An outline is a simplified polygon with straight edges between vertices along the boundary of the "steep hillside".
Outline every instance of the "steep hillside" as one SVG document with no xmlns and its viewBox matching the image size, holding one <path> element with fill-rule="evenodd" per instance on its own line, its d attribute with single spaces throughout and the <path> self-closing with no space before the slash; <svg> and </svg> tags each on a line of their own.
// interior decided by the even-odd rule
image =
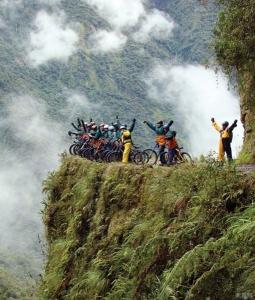
<svg viewBox="0 0 255 300">
<path fill-rule="evenodd" d="M 63 157 L 62 165 L 57 171 L 50 175 L 45 184 L 47 195 L 44 212 L 44 218 L 49 246 L 48 262 L 40 291 L 40 299 L 154 299 L 254 299 L 255 270 L 254 257 L 254 247 L 255 209 L 253 201 L 255 193 L 254 185 L 255 177 L 242 175 L 236 171 L 234 167 L 219 167 L 213 160 L 202 162 L 196 166 L 185 166 L 181 168 L 142 168 L 117 164 L 108 165 L 92 163 L 78 158 Z"/>
<path fill-rule="evenodd" d="M 28 272 L 36 280 L 41 269 L 42 256 L 38 238 L 42 233 L 39 211 L 42 197 L 40 192 L 42 178 L 57 165 L 57 156 L 66 146 L 65 136 L 70 124 L 77 116 L 87 118 L 91 116 L 98 120 L 113 120 L 118 113 L 124 122 L 128 122 L 135 116 L 138 120 L 137 133 L 144 146 L 149 141 L 153 141 L 151 131 L 140 123 L 145 119 L 168 119 L 174 117 L 173 104 L 162 101 L 163 96 L 158 96 L 157 101 L 149 96 L 148 85 L 145 81 L 145 75 L 150 74 L 155 64 L 168 62 L 181 64 L 192 63 L 202 63 L 214 55 L 206 49 L 211 41 L 217 10 L 213 5 L 203 5 L 195 0 L 164 1 L 166 0 L 136 1 L 146 3 L 146 11 L 152 12 L 156 9 L 176 24 L 172 33 L 167 39 L 151 38 L 144 43 L 130 38 L 123 49 L 98 54 L 89 47 L 89 37 L 94 33 L 101 30 L 112 30 L 112 25 L 84 0 L 0 0 L 0 129 L 1 133 L 0 146 L 1 153 L 0 162 L 0 184 L 1 188 L 0 203 L 3 208 L 0 212 L 2 223 L 0 234 L 0 249 L 3 260 L 1 267 L 25 285 Z M 183 128 L 183 117 L 176 113 L 175 123 L 178 128 Z M 40 52 L 40 63 L 34 65 L 30 55 Z M 70 42 L 74 48 L 71 55 L 64 56 L 70 49 Z M 25 268 L 15 267 L 20 265 L 20 260 L 24 260 Z M 56 41 L 60 42 L 61 47 L 56 46 Z M 50 56 L 56 52 L 62 55 Z M 185 129 L 181 135 L 185 139 Z M 76 40 L 75 46 L 71 43 Z"/>
<path fill-rule="evenodd" d="M 229 1 L 221 0 L 224 9 L 220 16 L 216 31 L 216 35 L 215 48 L 218 61 L 224 68 L 226 72 L 237 80 L 239 91 L 241 98 L 241 108 L 242 120 L 245 130 L 244 146 L 243 148 L 242 157 L 245 162 L 255 162 L 255 101 L 255 51 L 254 47 L 255 33 L 255 3 L 253 0 L 249 0 L 244 2 L 240 0 L 231 0 Z"/>
</svg>

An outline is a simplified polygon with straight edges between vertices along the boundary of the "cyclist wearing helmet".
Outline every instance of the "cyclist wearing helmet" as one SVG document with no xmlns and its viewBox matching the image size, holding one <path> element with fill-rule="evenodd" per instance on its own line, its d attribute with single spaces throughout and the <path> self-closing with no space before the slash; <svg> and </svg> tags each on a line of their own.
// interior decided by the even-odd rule
<svg viewBox="0 0 255 300">
<path fill-rule="evenodd" d="M 109 138 L 109 125 L 105 124 L 102 131 L 102 136 L 107 139 Z"/>
<path fill-rule="evenodd" d="M 115 129 L 113 125 L 110 125 L 108 129 L 108 137 L 109 141 L 113 141 L 116 140 L 116 134 Z"/>
<path fill-rule="evenodd" d="M 229 124 L 226 120 L 223 124 L 222 122 L 222 126 L 216 123 L 214 118 L 211 118 L 212 124 L 213 126 L 220 134 L 219 148 L 218 151 L 219 151 L 218 155 L 218 159 L 221 161 L 223 161 L 225 153 L 226 152 L 227 157 L 230 162 L 232 159 L 232 152 L 231 145 L 233 137 L 233 131 L 236 126 L 237 128 L 237 121 L 236 119 L 230 127 Z"/>
<path fill-rule="evenodd" d="M 124 147 L 123 155 L 122 160 L 123 163 L 128 163 L 129 159 L 129 157 L 133 142 L 132 143 L 132 138 L 131 134 L 134 129 L 136 121 L 134 118 L 131 126 L 128 130 L 126 125 L 122 125 L 120 126 L 120 130 L 122 135 L 121 136 L 121 140 Z"/>
<path fill-rule="evenodd" d="M 151 122 L 145 121 L 143 122 L 148 125 L 148 127 L 152 129 L 156 134 L 156 143 L 159 147 L 159 154 L 161 161 L 162 165 L 164 163 L 163 160 L 162 155 L 160 155 L 164 152 L 166 143 L 165 136 L 173 123 L 173 122 L 171 119 L 165 126 L 162 120 L 156 123 L 156 125 L 152 124 Z"/>
<path fill-rule="evenodd" d="M 89 132 L 92 137 L 95 137 L 97 133 L 98 129 L 98 128 L 96 124 L 92 124 L 90 128 L 90 132 Z"/>
</svg>

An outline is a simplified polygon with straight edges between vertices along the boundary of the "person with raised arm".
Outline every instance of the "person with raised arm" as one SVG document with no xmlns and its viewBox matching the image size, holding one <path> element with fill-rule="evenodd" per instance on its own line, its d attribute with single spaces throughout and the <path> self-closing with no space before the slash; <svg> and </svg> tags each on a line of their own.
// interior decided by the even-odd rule
<svg viewBox="0 0 255 300">
<path fill-rule="evenodd" d="M 231 145 L 233 138 L 233 131 L 236 126 L 237 128 L 237 120 L 235 120 L 231 126 L 229 126 L 229 122 L 226 121 L 222 123 L 222 125 L 217 124 L 214 118 L 211 118 L 212 125 L 215 129 L 217 131 L 220 133 L 219 147 L 218 150 L 218 157 L 219 161 L 223 161 L 224 159 L 225 153 L 226 153 L 228 161 L 232 161 L 232 150 Z"/>
</svg>

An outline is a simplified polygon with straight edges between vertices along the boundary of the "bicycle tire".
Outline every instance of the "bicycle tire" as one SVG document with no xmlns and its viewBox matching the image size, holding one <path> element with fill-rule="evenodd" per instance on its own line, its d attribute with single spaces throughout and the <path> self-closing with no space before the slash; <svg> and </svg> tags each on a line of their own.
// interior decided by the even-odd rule
<svg viewBox="0 0 255 300">
<path fill-rule="evenodd" d="M 157 152 L 151 149 L 147 149 L 142 152 L 146 153 L 148 156 L 148 161 L 146 163 L 150 165 L 154 165 L 156 164 L 158 160 L 158 156 Z"/>
<path fill-rule="evenodd" d="M 134 156 L 133 162 L 137 165 L 144 165 L 146 162 L 147 164 L 147 162 L 149 158 L 148 159 L 148 154 L 146 152 L 142 151 L 138 151 Z"/>
<path fill-rule="evenodd" d="M 181 155 L 183 159 L 183 163 L 191 163 L 192 165 L 193 161 L 192 158 L 190 154 L 186 152 L 181 152 Z"/>
<path fill-rule="evenodd" d="M 69 148 L 69 152 L 71 155 L 75 155 L 73 150 L 76 145 L 77 144 L 72 144 Z"/>
<path fill-rule="evenodd" d="M 168 161 L 168 152 L 164 152 L 162 153 L 161 154 L 159 158 L 160 158 L 160 160 L 161 164 L 166 165 Z"/>
</svg>

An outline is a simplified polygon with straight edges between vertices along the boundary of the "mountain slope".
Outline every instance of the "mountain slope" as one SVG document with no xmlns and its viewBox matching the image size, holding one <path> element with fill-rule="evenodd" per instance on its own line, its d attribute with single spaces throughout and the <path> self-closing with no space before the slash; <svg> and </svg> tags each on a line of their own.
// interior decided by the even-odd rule
<svg viewBox="0 0 255 300">
<path fill-rule="evenodd" d="M 254 1 L 246 1 L 244 6 L 243 1 L 228 1 L 222 0 L 221 2 L 224 8 L 220 16 L 216 29 L 216 35 L 215 48 L 218 62 L 223 66 L 227 74 L 234 78 L 237 82 L 240 96 L 240 100 L 242 120 L 245 129 L 244 144 L 241 157 L 244 162 L 255 162 L 255 146 L 254 142 L 255 132 L 255 123 L 254 119 L 255 111 L 254 99 L 255 95 L 255 68 L 254 61 L 255 55 L 254 44 L 255 34 L 254 36 L 255 24 L 255 5 Z"/>
<path fill-rule="evenodd" d="M 231 167 L 222 168 L 209 161 L 196 166 L 188 166 L 181 168 L 141 168 L 130 165 L 125 167 L 118 164 L 107 165 L 90 162 L 78 158 L 64 157 L 61 167 L 44 182 L 48 197 L 45 203 L 44 217 L 49 245 L 48 261 L 40 292 L 43 299 L 170 299 L 232 299 L 244 296 L 248 299 L 254 299 L 254 263 L 253 256 L 255 241 L 253 233 L 255 217 L 253 201 L 254 193 L 254 176 L 246 176 L 238 173 Z"/>
<path fill-rule="evenodd" d="M 159 107 L 148 98 L 146 85 L 143 80 L 141 71 L 146 73 L 156 59 L 165 60 L 177 59 L 183 62 L 200 62 L 210 57 L 207 47 L 210 42 L 217 11 L 214 6 L 205 7 L 195 1 L 188 3 L 184 1 L 173 1 L 169 4 L 163 1 L 151 3 L 152 7 L 158 7 L 169 13 L 177 23 L 174 38 L 166 41 L 153 40 L 144 46 L 144 53 L 140 52 L 141 44 L 130 41 L 124 51 L 98 56 L 90 52 L 85 42 L 81 41 L 80 48 L 70 59 L 67 64 L 55 61 L 34 68 L 27 62 L 26 57 L 27 46 L 32 28 L 34 17 L 39 10 L 51 11 L 50 7 L 39 2 L 32 5 L 30 1 L 24 0 L 24 4 L 10 15 L 6 14 L 4 9 L 0 10 L 0 15 L 6 24 L 5 30 L 1 31 L 0 56 L 3 67 L 0 74 L 1 98 L 10 93 L 29 93 L 46 101 L 50 105 L 49 113 L 58 119 L 62 118 L 58 112 L 67 97 L 66 90 L 76 91 L 87 95 L 91 102 L 99 104 L 92 113 L 97 117 L 104 115 L 106 119 L 114 117 L 116 113 L 127 116 L 127 120 L 135 115 L 139 118 L 144 119 L 150 116 L 156 117 L 160 110 L 164 110 L 163 104 Z M 110 26 L 86 4 L 81 1 L 62 1 L 61 9 L 65 11 L 68 22 L 79 23 L 81 34 L 86 38 L 91 29 L 102 27 L 106 28 Z M 88 112 L 84 110 L 83 112 L 88 118 Z"/>
</svg>

